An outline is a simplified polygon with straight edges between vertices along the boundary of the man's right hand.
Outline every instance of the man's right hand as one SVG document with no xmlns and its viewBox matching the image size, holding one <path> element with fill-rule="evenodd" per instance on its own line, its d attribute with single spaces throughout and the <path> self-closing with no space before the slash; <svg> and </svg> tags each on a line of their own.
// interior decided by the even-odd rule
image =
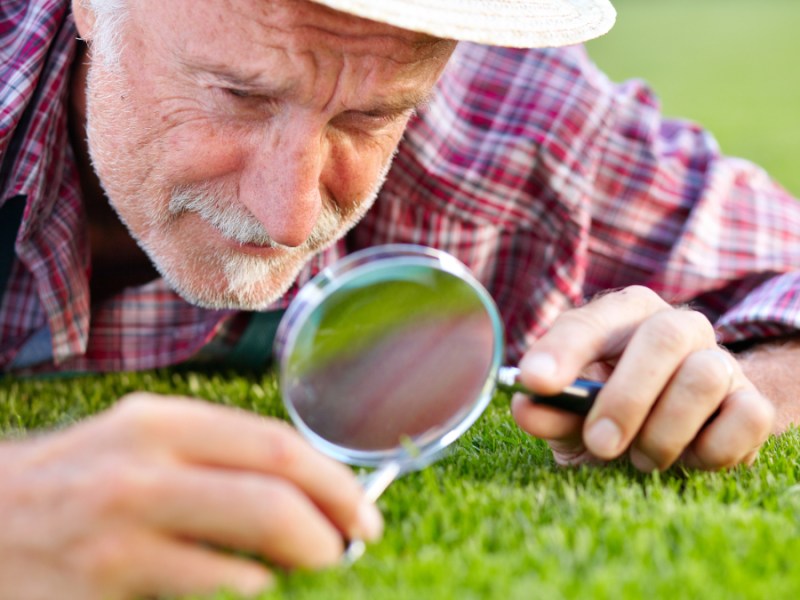
<svg viewBox="0 0 800 600">
<path fill-rule="evenodd" d="M 113 409 L 73 428 L 0 446 L 0 598 L 23 600 L 44 598 L 113 600 L 140 596 L 197 594 L 225 587 L 249 595 L 270 584 L 270 572 L 262 563 L 233 554 L 229 550 L 247 551 L 280 566 L 315 568 L 333 564 L 340 558 L 345 538 L 373 539 L 381 534 L 382 520 L 376 508 L 364 499 L 362 489 L 349 469 L 316 452 L 286 423 L 198 401 L 139 393 L 123 398 Z"/>
</svg>

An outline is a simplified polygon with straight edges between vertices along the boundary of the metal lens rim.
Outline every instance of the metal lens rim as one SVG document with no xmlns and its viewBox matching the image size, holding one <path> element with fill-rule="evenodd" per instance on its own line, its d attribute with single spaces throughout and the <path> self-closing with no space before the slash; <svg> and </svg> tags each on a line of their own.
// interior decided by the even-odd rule
<svg viewBox="0 0 800 600">
<path fill-rule="evenodd" d="M 285 408 L 296 427 L 314 447 L 331 457 L 348 464 L 372 467 L 403 458 L 406 450 L 400 446 L 390 450 L 371 451 L 357 450 L 329 442 L 307 426 L 292 404 L 287 393 L 285 372 L 301 330 L 309 317 L 326 299 L 355 280 L 378 270 L 385 270 L 403 266 L 426 266 L 455 276 L 467 283 L 474 291 L 489 315 L 492 324 L 494 343 L 491 363 L 487 379 L 471 409 L 441 436 L 430 441 L 418 449 L 414 461 L 423 465 L 461 436 L 481 415 L 490 401 L 494 391 L 498 371 L 503 360 L 504 338 L 503 327 L 497 307 L 489 293 L 464 264 L 448 253 L 425 246 L 409 244 L 388 244 L 368 248 L 351 254 L 319 273 L 304 286 L 290 304 L 282 318 L 276 333 L 275 354 L 280 370 L 280 386 Z"/>
</svg>

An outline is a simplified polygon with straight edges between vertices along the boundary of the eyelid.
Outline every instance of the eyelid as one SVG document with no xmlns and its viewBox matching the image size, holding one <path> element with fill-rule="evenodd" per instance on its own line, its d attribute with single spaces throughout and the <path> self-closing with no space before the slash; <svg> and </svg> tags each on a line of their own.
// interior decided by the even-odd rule
<svg viewBox="0 0 800 600">
<path fill-rule="evenodd" d="M 415 110 L 414 107 L 402 110 L 379 111 L 365 111 L 361 112 L 357 111 L 352 111 L 350 114 L 356 118 L 362 118 L 380 122 L 389 123 L 405 118 L 413 114 Z"/>
<path fill-rule="evenodd" d="M 222 86 L 216 88 L 218 94 L 223 94 L 227 104 L 235 106 L 237 109 L 265 111 L 272 113 L 280 106 L 279 102 L 273 97 L 261 94 L 255 91 L 234 87 Z"/>
<path fill-rule="evenodd" d="M 236 97 L 241 98 L 248 98 L 252 96 L 251 92 L 247 90 L 240 89 L 229 87 L 225 87 L 227 88 L 223 88 L 226 92 Z"/>
<path fill-rule="evenodd" d="M 226 86 L 218 88 L 224 93 L 235 98 L 244 99 L 269 99 L 268 97 L 248 89 Z"/>
<path fill-rule="evenodd" d="M 401 120 L 411 117 L 416 111 L 418 107 L 413 106 L 406 108 L 365 110 L 367 111 L 350 110 L 340 114 L 337 120 L 354 123 L 358 122 L 367 123 L 373 127 L 377 126 L 381 127 L 391 125 Z M 249 107 L 253 109 L 257 107 L 264 108 L 270 107 L 272 111 L 277 103 L 274 98 L 260 94 L 256 91 L 230 86 L 218 86 L 216 89 L 230 98 L 235 102 L 239 101 L 243 103 L 243 107 Z"/>
</svg>

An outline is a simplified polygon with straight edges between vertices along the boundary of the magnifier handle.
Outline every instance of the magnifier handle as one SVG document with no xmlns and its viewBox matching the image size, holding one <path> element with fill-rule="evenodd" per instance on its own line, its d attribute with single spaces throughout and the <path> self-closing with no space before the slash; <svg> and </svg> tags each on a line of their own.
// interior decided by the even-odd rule
<svg viewBox="0 0 800 600">
<path fill-rule="evenodd" d="M 595 399 L 603 384 L 599 382 L 582 379 L 578 379 L 559 393 L 552 395 L 545 395 L 535 394 L 519 382 L 520 369 L 516 367 L 500 367 L 497 379 L 499 388 L 510 393 L 520 392 L 529 396 L 532 402 L 539 404 L 543 404 L 578 414 L 584 415 L 588 413 L 593 404 Z"/>
<path fill-rule="evenodd" d="M 363 486 L 366 499 L 370 502 L 374 503 L 388 487 L 401 473 L 402 468 L 400 462 L 396 461 L 391 461 L 381 466 L 361 479 L 362 486 Z"/>
<path fill-rule="evenodd" d="M 381 466 L 367 475 L 361 478 L 361 482 L 363 486 L 366 499 L 370 502 L 374 503 L 388 487 L 402 473 L 402 466 L 400 462 L 396 461 L 391 461 Z M 349 565 L 358 560 L 366 550 L 366 546 L 362 539 L 353 539 L 348 541 L 343 557 L 343 563 Z"/>
</svg>

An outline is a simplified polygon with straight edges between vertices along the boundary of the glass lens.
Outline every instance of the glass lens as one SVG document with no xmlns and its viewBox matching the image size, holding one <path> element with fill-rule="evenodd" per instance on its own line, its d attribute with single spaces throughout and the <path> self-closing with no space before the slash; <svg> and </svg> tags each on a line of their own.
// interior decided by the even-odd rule
<svg viewBox="0 0 800 600">
<path fill-rule="evenodd" d="M 498 330 L 502 334 L 493 304 L 483 289 L 474 280 L 427 263 L 402 259 L 380 260 L 362 265 L 326 285 L 321 298 L 294 321 L 282 361 L 281 381 L 285 399 L 295 421 L 312 434 L 339 449 L 338 458 L 360 465 L 378 461 L 362 460 L 370 456 L 389 456 L 399 451 L 411 453 L 441 443 L 448 434 L 470 424 L 487 403 L 498 362 Z"/>
</svg>

